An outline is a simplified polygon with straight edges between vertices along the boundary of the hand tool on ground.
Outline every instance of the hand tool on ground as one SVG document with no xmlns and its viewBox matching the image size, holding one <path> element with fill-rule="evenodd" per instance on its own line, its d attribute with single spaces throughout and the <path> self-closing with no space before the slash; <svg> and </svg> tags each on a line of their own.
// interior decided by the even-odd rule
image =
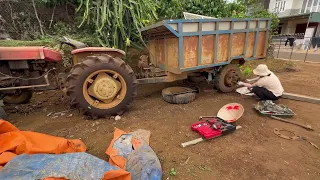
<svg viewBox="0 0 320 180">
<path fill-rule="evenodd" d="M 270 116 L 271 118 L 277 120 L 288 123 L 292 124 L 305 128 L 305 129 L 313 131 L 315 129 L 311 129 L 313 128 L 309 125 L 303 125 L 299 123 L 286 120 L 285 119 L 274 116 Z"/>
<path fill-rule="evenodd" d="M 317 145 L 309 141 L 308 141 L 306 137 L 296 135 L 293 131 L 282 129 L 279 130 L 278 128 L 275 128 L 273 132 L 275 132 L 273 133 L 280 137 L 288 140 L 301 140 L 306 141 L 310 144 L 317 149 L 320 149 Z M 283 134 L 280 133 L 283 132 L 288 132 L 292 134 L 292 136 L 287 136 Z"/>
</svg>

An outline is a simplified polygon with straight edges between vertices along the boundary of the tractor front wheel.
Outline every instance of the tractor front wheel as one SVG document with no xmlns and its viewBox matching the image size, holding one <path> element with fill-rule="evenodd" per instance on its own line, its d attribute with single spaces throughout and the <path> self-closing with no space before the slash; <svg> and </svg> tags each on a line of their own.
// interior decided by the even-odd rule
<svg viewBox="0 0 320 180">
<path fill-rule="evenodd" d="M 3 99 L 4 103 L 11 104 L 23 104 L 28 103 L 31 98 L 32 98 L 32 94 L 34 94 L 30 91 L 23 91 L 23 92 L 15 94 L 6 95 Z"/>
<path fill-rule="evenodd" d="M 94 117 L 104 117 L 110 115 L 122 114 L 128 107 L 137 93 L 137 81 L 134 73 L 130 66 L 129 66 L 121 59 L 117 57 L 113 57 L 106 55 L 102 56 L 90 56 L 84 61 L 75 65 L 67 79 L 67 93 L 70 97 L 71 101 L 71 105 L 76 107 L 83 111 L 84 114 L 91 115 Z"/>
</svg>

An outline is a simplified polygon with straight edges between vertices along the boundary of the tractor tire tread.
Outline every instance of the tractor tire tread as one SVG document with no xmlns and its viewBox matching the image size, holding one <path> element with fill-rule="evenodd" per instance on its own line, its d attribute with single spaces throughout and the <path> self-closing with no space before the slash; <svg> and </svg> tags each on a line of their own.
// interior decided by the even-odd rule
<svg viewBox="0 0 320 180">
<path fill-rule="evenodd" d="M 19 95 L 12 95 L 17 97 L 10 97 L 10 95 L 8 95 L 3 98 L 3 102 L 9 104 L 25 104 L 29 102 L 32 97 L 33 93 L 32 91 L 25 91 L 23 92 Z"/>
<path fill-rule="evenodd" d="M 137 82 L 136 77 L 131 75 L 133 71 L 131 67 L 128 65 L 121 59 L 117 57 L 113 57 L 109 55 L 105 55 L 101 56 L 88 56 L 86 60 L 82 62 L 75 65 L 72 69 L 70 74 L 67 78 L 67 94 L 71 99 L 71 106 L 78 108 L 83 114 L 90 115 L 97 118 L 97 117 L 104 118 L 111 115 L 117 115 L 117 114 L 121 115 L 124 111 L 128 109 L 132 102 L 134 97 L 137 95 Z M 120 70 L 128 75 L 127 79 L 124 77 L 126 81 L 127 85 L 127 92 L 126 96 L 122 102 L 118 105 L 110 109 L 101 110 L 97 108 L 91 107 L 91 109 L 87 109 L 89 108 L 83 105 L 87 103 L 85 99 L 79 98 L 79 95 L 76 94 L 82 92 L 82 85 L 80 91 L 76 84 L 83 84 L 83 82 L 79 82 L 79 78 L 82 77 L 82 74 L 91 69 L 95 67 L 98 63 L 100 67 L 103 64 L 108 64 L 108 65 Z M 92 109 L 96 109 L 94 113 Z M 125 76 L 123 73 L 122 76 Z"/>
<path fill-rule="evenodd" d="M 187 93 L 174 95 L 170 94 L 171 93 L 167 91 L 168 88 L 162 90 L 162 96 L 164 100 L 165 101 L 172 104 L 186 104 L 190 103 L 195 100 L 196 96 L 196 93 L 191 92 Z M 192 90 L 191 88 L 190 90 Z"/>
</svg>

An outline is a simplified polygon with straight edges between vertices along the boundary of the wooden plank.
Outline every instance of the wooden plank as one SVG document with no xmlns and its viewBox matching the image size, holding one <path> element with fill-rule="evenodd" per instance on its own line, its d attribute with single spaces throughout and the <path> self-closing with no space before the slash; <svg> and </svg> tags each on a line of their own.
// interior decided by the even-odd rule
<svg viewBox="0 0 320 180">
<path fill-rule="evenodd" d="M 165 48 L 164 43 L 165 45 L 165 40 L 163 39 L 158 39 L 158 56 L 159 60 L 158 58 L 159 62 L 157 63 L 165 64 Z"/>
<path fill-rule="evenodd" d="M 167 48 L 168 60 L 168 67 L 178 68 L 178 38 L 168 38 L 166 44 Z"/>
<path fill-rule="evenodd" d="M 156 45 L 155 41 L 157 40 L 150 40 L 149 43 L 149 50 L 150 62 L 155 65 L 157 64 L 156 59 L 156 48 L 155 43 Z"/>
<path fill-rule="evenodd" d="M 304 95 L 289 93 L 284 92 L 282 96 L 281 97 L 285 99 L 289 99 L 299 101 L 307 102 L 316 104 L 320 104 L 320 98 L 313 97 Z"/>
</svg>

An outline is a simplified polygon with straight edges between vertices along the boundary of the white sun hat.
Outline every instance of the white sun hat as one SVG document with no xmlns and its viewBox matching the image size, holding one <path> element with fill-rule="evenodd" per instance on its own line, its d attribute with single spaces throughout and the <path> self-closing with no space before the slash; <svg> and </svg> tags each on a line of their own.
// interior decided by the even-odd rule
<svg viewBox="0 0 320 180">
<path fill-rule="evenodd" d="M 220 118 L 230 123 L 234 122 L 240 118 L 243 114 L 244 112 L 244 108 L 241 104 L 237 103 L 230 103 L 228 104 L 227 104 L 220 109 L 217 115 Z"/>
<path fill-rule="evenodd" d="M 256 69 L 253 70 L 253 72 L 255 75 L 262 76 L 266 76 L 270 74 L 271 72 L 265 64 L 261 64 L 257 66 Z"/>
</svg>

